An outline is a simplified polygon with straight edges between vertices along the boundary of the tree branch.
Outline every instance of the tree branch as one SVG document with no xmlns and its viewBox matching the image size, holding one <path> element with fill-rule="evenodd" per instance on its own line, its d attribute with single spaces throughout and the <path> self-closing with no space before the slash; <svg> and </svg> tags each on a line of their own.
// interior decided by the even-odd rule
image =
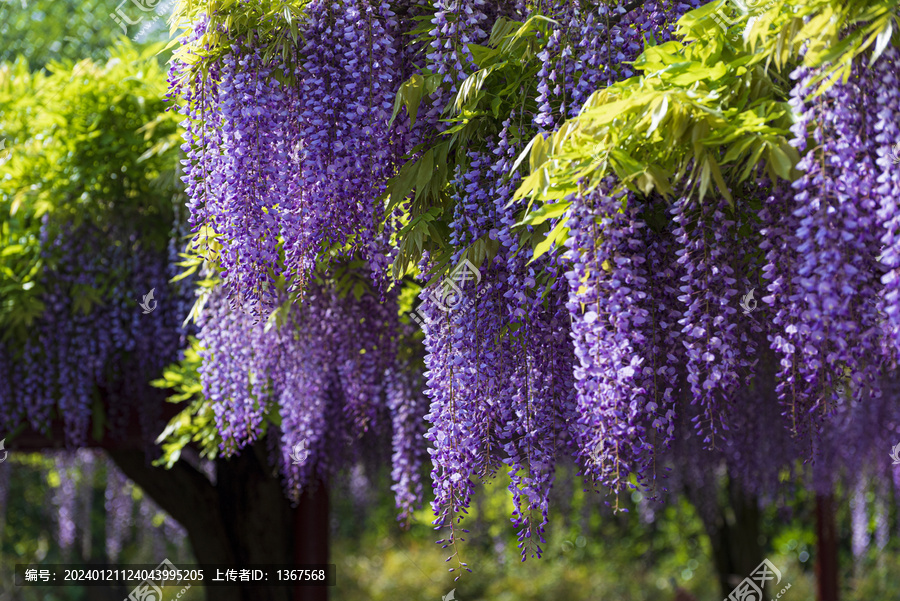
<svg viewBox="0 0 900 601">
<path fill-rule="evenodd" d="M 187 530 L 196 557 L 201 564 L 235 563 L 223 522 L 216 489 L 203 474 L 181 459 L 168 470 L 149 466 L 144 451 L 134 450 L 107 450 L 108 455 L 124 473 L 150 496 L 159 505 Z"/>
</svg>

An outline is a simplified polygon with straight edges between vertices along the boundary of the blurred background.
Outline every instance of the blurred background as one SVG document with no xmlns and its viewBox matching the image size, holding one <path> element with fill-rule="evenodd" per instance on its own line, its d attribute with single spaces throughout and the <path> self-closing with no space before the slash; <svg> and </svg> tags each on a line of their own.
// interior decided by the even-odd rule
<svg viewBox="0 0 900 601">
<path fill-rule="evenodd" d="M 570 485 L 573 474 L 560 474 L 555 495 L 555 519 L 551 521 L 543 558 L 520 562 L 513 529 L 506 524 L 511 507 L 503 481 L 496 482 L 477 495 L 462 556 L 474 571 L 454 583 L 443 562 L 448 553 L 435 544 L 429 509 L 418 512 L 409 531 L 398 529 L 388 473 L 368 473 L 359 465 L 332 487 L 331 554 L 337 569 L 337 584 L 331 592 L 335 600 L 440 599 L 455 587 L 455 598 L 535 601 L 550 599 L 593 600 L 676 599 L 674 585 L 692 593 L 699 601 L 721 600 L 712 564 L 710 544 L 694 508 L 683 499 L 663 506 L 646 502 L 637 492 L 624 504 L 630 511 L 614 515 L 599 496 Z M 74 600 L 125 598 L 127 590 L 115 598 L 109 589 L 90 587 L 39 589 L 11 587 L 11 569 L 15 563 L 156 564 L 164 556 L 177 566 L 194 562 L 184 530 L 116 469 L 102 451 L 84 450 L 10 456 L 0 470 L 4 530 L 2 540 L 3 600 Z M 866 492 L 838 509 L 842 599 L 864 601 L 893 599 L 900 588 L 900 566 L 896 545 L 896 523 L 872 492 Z M 812 500 L 800 496 L 789 505 L 773 504 L 761 512 L 761 543 L 790 586 L 784 598 L 802 600 L 815 599 Z M 193 586 L 181 598 L 189 601 L 205 599 L 202 588 Z M 865 516 L 861 529 L 852 527 L 855 513 Z M 168 587 L 172 597 L 179 591 Z"/>
</svg>

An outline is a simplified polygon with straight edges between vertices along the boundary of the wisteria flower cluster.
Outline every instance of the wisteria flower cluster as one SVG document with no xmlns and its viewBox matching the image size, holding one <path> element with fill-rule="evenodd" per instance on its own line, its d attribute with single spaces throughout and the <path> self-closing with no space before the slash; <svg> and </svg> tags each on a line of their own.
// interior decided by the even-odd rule
<svg viewBox="0 0 900 601">
<path fill-rule="evenodd" d="M 129 420 L 137 415 L 147 441 L 152 441 L 161 426 L 158 399 L 145 384 L 158 375 L 162 368 L 176 359 L 180 343 L 187 332 L 182 326 L 192 294 L 191 279 L 172 284 L 167 282 L 171 255 L 144 247 L 137 239 L 127 244 L 115 244 L 116 234 L 85 224 L 77 229 L 68 228 L 51 238 L 44 227 L 43 255 L 55 255 L 56 268 L 45 275 L 44 312 L 34 325 L 34 333 L 19 350 L 0 344 L 0 424 L 8 432 L 27 422 L 36 432 L 48 428 L 53 410 L 58 407 L 65 429 L 65 443 L 71 447 L 85 444 L 88 436 L 95 388 L 100 386 L 109 400 L 109 429 L 111 437 L 125 437 Z M 89 296 L 89 292 L 97 287 L 96 282 L 114 268 L 123 274 L 117 285 L 105 295 Z M 144 315 L 139 306 L 140 298 L 154 288 L 159 302 L 152 313 Z"/>
<path fill-rule="evenodd" d="M 671 40 L 676 19 L 700 3 L 650 2 L 634 7 L 562 2 L 495 4 L 474 0 L 394 3 L 312 1 L 291 61 L 264 53 L 267 41 L 250 35 L 233 39 L 229 51 L 208 65 L 205 78 L 179 79 L 178 74 L 194 73 L 186 62 L 175 66 L 173 90 L 186 117 L 186 176 L 194 231 L 217 234 L 224 288 L 213 293 L 200 327 L 206 350 L 202 378 L 230 453 L 257 438 L 280 417 L 282 467 L 292 494 L 323 476 L 371 431 L 392 431 L 395 489 L 404 518 L 419 496 L 420 439 L 429 441 L 435 527 L 450 531 L 439 543 L 454 548 L 455 570 L 467 569 L 456 547 L 476 483 L 506 471 L 522 556 L 538 556 L 559 460 L 574 460 L 588 483 L 616 493 L 636 487 L 656 499 L 675 457 L 686 467 L 669 480 L 703 488 L 724 467 L 744 488 L 771 495 L 795 458 L 818 456 L 824 468 L 814 478 L 825 488 L 847 466 L 833 439 L 878 420 L 893 433 L 900 417 L 890 405 L 900 328 L 897 196 L 900 191 L 900 168 L 889 156 L 900 130 L 895 49 L 888 47 L 876 62 L 855 64 L 851 77 L 815 99 L 810 94 L 814 72 L 800 68 L 794 75 L 792 144 L 803 155 L 794 181 L 773 181 L 759 169 L 731 195 L 695 193 L 697 181 L 677 182 L 670 198 L 642 193 L 634 183 L 622 194 L 613 178 L 543 206 L 544 219 L 521 220 L 530 207 L 517 196 L 525 141 L 563 126 L 597 89 L 630 77 L 644 45 Z M 424 334 L 424 374 L 406 376 L 416 361 L 398 359 L 398 295 L 386 272 L 398 246 L 423 248 L 419 226 L 437 213 L 428 235 L 441 241 L 443 254 L 423 252 L 418 273 Z M 528 31 L 532 82 L 511 85 L 514 106 L 501 93 L 484 99 L 487 73 L 478 62 L 506 42 L 485 46 L 492 33 L 536 15 L 543 24 Z M 334 260 L 348 264 L 379 294 L 339 292 L 316 278 Z M 415 124 L 392 119 L 395 92 L 411 74 L 418 76 L 421 111 Z M 431 277 L 463 263 L 478 268 L 478 283 L 462 287 L 447 307 L 445 280 Z M 435 142 L 456 143 L 441 189 L 431 189 Z M 562 249 L 528 245 L 535 232 L 555 232 L 565 218 L 567 242 Z M 297 443 L 310 450 L 306 463 L 294 466 L 287 457 Z M 467 98 L 485 109 L 445 118 Z M 876 437 L 861 436 L 856 453 L 871 457 Z M 267 327 L 265 317 L 277 305 L 283 317 L 276 328 Z M 406 177 L 415 192 L 391 198 Z M 486 126 L 473 133 L 470 124 L 490 113 Z M 286 293 L 303 300 L 284 307 Z M 387 199 L 398 209 L 384 218 Z M 746 305 L 758 290 L 761 304 Z M 401 94 L 395 107 L 411 105 Z"/>
</svg>

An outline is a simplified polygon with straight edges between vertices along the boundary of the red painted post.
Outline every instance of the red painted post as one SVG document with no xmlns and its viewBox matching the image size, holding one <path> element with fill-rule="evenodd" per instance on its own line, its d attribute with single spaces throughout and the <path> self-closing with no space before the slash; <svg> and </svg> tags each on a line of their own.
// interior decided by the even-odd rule
<svg viewBox="0 0 900 601">
<path fill-rule="evenodd" d="M 817 601 L 838 601 L 839 596 L 838 581 L 838 548 L 833 495 L 816 495 L 816 527 L 817 541 L 816 564 Z"/>
<path fill-rule="evenodd" d="M 310 564 L 329 564 L 329 507 L 328 490 L 324 482 L 320 480 L 314 490 L 304 491 L 294 512 L 294 561 L 295 565 Z M 294 590 L 294 601 L 328 601 L 328 586 L 296 586 Z"/>
</svg>

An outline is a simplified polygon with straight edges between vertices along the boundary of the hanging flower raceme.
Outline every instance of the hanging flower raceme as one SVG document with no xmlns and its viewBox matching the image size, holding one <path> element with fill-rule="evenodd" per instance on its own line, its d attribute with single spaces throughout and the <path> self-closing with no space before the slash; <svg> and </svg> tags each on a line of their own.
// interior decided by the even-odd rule
<svg viewBox="0 0 900 601">
<path fill-rule="evenodd" d="M 900 392 L 900 377 L 894 372 L 880 378 L 875 389 L 864 391 L 862 398 L 856 398 L 848 385 L 840 393 L 828 421 L 828 428 L 823 428 L 819 436 L 814 439 L 814 458 L 811 483 L 813 489 L 822 494 L 832 491 L 839 477 L 843 476 L 846 481 L 852 483 L 865 475 L 860 466 L 865 466 L 868 472 L 886 477 L 893 467 L 890 452 L 900 439 L 900 407 L 896 401 Z"/>
<path fill-rule="evenodd" d="M 792 184 L 792 191 L 779 186 L 768 199 L 764 212 L 767 264 L 763 270 L 770 282 L 767 300 L 776 310 L 774 321 L 780 328 L 770 336 L 772 348 L 782 356 L 779 394 L 795 434 L 808 434 L 819 427 L 810 412 L 818 408 L 817 416 L 824 416 L 839 399 L 839 390 L 846 386 L 856 398 L 877 393 L 877 376 L 882 354 L 878 306 L 882 268 L 876 260 L 881 244 L 876 213 L 878 201 L 872 193 L 877 175 L 869 140 L 874 134 L 866 132 L 865 115 L 878 112 L 876 95 L 866 92 L 868 75 L 857 74 L 849 82 L 836 84 L 819 98 L 803 102 L 812 73 L 797 71 L 793 105 L 800 117 L 794 126 L 795 146 L 802 150 L 812 143 L 797 168 L 805 173 Z"/>
<path fill-rule="evenodd" d="M 445 280 L 424 292 L 422 310 L 428 318 L 425 324 L 428 374 L 428 393 L 432 400 L 428 438 L 434 443 L 432 476 L 438 493 L 433 504 L 439 527 L 450 526 L 450 537 L 441 541 L 446 547 L 457 542 L 455 523 L 468 507 L 472 489 L 471 479 L 491 476 L 500 462 L 507 464 L 514 504 L 513 521 L 517 528 L 523 555 L 540 555 L 543 529 L 547 521 L 550 492 L 558 450 L 564 445 L 566 400 L 571 398 L 571 359 L 564 336 L 568 316 L 557 290 L 549 296 L 549 309 L 535 287 L 535 271 L 546 266 L 547 260 L 529 267 L 524 255 L 517 256 L 518 244 L 512 230 L 517 207 L 506 207 L 515 189 L 515 178 L 505 178 L 515 153 L 506 140 L 511 120 L 506 120 L 493 153 L 496 159 L 483 152 L 470 152 L 465 168 L 460 167 L 452 186 L 455 203 L 454 219 L 451 223 L 451 245 L 458 248 L 496 244 L 498 249 L 492 260 L 476 268 L 460 250 L 450 259 L 453 267 Z"/>
<path fill-rule="evenodd" d="M 251 39 L 237 38 L 219 59 L 207 65 L 207 73 L 193 75 L 183 63 L 175 61 L 170 74 L 171 95 L 180 95 L 181 110 L 184 114 L 185 144 L 181 147 L 187 154 L 184 177 L 193 231 L 217 234 L 221 250 L 218 257 L 222 268 L 221 276 L 232 293 L 253 306 L 271 307 L 275 301 L 275 283 L 282 273 L 279 237 L 285 227 L 285 214 L 292 210 L 295 193 L 296 146 L 299 142 L 292 110 L 296 103 L 296 92 L 278 81 L 274 75 L 285 70 L 284 63 L 262 59 L 264 48 L 255 35 Z M 195 37 L 206 30 L 202 20 L 195 29 Z"/>
<path fill-rule="evenodd" d="M 401 29 L 387 2 L 366 1 L 316 2 L 311 5 L 306 34 L 307 44 L 301 51 L 302 63 L 295 72 L 301 89 L 296 106 L 302 144 L 298 202 L 291 219 L 292 226 L 284 230 L 287 263 L 292 274 L 301 276 L 295 286 L 302 285 L 303 277 L 312 267 L 318 252 L 331 245 L 363 250 L 373 263 L 374 274 L 380 277 L 386 266 L 377 262 L 381 250 L 373 247 L 376 226 L 381 216 L 378 200 L 384 192 L 387 180 L 393 173 L 397 157 L 409 150 L 392 143 L 389 126 L 395 91 L 402 73 L 398 57 Z"/>
<path fill-rule="evenodd" d="M 271 346 L 265 334 L 265 322 L 255 322 L 251 315 L 240 310 L 233 310 L 221 288 L 211 293 L 198 320 L 200 351 L 203 362 L 199 369 L 204 397 L 209 400 L 214 412 L 218 429 L 225 443 L 226 455 L 255 440 L 270 406 L 269 395 L 271 366 L 277 362 L 279 348 Z"/>
<path fill-rule="evenodd" d="M 453 83 L 452 92 L 456 90 L 456 85 L 468 76 L 475 62 L 468 44 L 479 43 L 488 35 L 490 26 L 487 21 L 485 0 L 436 0 L 434 4 L 435 12 L 431 22 L 434 27 L 429 33 L 432 40 L 426 57 L 435 73 L 444 75 L 443 82 Z"/>
<path fill-rule="evenodd" d="M 400 511 L 398 519 L 404 527 L 410 523 L 412 511 L 418 507 L 423 497 L 423 487 L 420 468 L 426 456 L 424 445 L 416 443 L 424 439 L 425 423 L 421 416 L 427 412 L 426 398 L 422 392 L 424 384 L 409 363 L 387 369 L 385 376 L 386 397 L 392 420 L 392 490 L 395 494 L 397 507 Z"/>
<path fill-rule="evenodd" d="M 575 369 L 578 423 L 577 440 L 585 469 L 596 481 L 617 491 L 629 486 L 629 476 L 633 473 L 643 480 L 655 476 L 651 471 L 658 450 L 672 435 L 675 393 L 679 386 L 672 355 L 676 314 L 672 314 L 674 290 L 674 258 L 671 250 L 645 223 L 633 198 L 605 194 L 603 190 L 613 182 L 606 182 L 590 193 L 578 198 L 572 205 L 569 223 L 571 237 L 567 243 L 570 268 L 566 275 L 569 286 L 569 310 L 572 315 L 572 331 L 578 363 Z M 662 276 L 652 284 L 649 266 Z"/>
<path fill-rule="evenodd" d="M 433 467 L 431 474 L 435 497 L 432 503 L 437 528 L 449 528 L 449 535 L 440 541 L 445 547 L 454 545 L 459 567 L 464 567 L 455 545 L 459 536 L 457 524 L 463 517 L 470 503 L 476 478 L 485 478 L 493 473 L 496 453 L 499 446 L 497 428 L 503 385 L 511 374 L 512 358 L 506 340 L 497 337 L 502 326 L 497 268 L 483 266 L 476 272 L 470 271 L 473 266 L 463 263 L 454 282 L 453 275 L 435 288 L 425 288 L 424 301 L 417 310 L 425 317 L 425 394 L 430 400 L 430 408 L 425 418 L 431 425 L 426 434 Z"/>
<path fill-rule="evenodd" d="M 232 307 L 225 291 L 216 287 L 204 304 L 199 323 L 203 362 L 200 371 L 203 393 L 212 405 L 224 453 L 232 454 L 255 440 L 277 422 L 280 441 L 280 462 L 289 494 L 296 500 L 304 488 L 326 478 L 362 450 L 360 445 L 366 432 L 393 432 L 395 451 L 407 459 L 407 467 L 395 471 L 398 504 L 405 514 L 420 497 L 417 469 L 424 449 L 420 438 L 423 427 L 411 422 L 410 411 L 423 411 L 421 398 L 415 395 L 415 389 L 401 379 L 397 356 L 397 338 L 400 334 L 396 293 L 390 293 L 382 303 L 367 286 L 365 274 L 346 272 L 352 289 L 343 295 L 321 284 L 310 285 L 302 301 L 283 305 L 268 322 L 258 322 L 242 307 Z"/>
<path fill-rule="evenodd" d="M 739 314 L 740 290 L 750 290 L 752 286 L 742 267 L 739 232 L 742 224 L 742 215 L 736 215 L 724 198 L 703 202 L 683 196 L 673 206 L 673 218 L 677 226 L 675 232 L 679 245 L 678 260 L 683 270 L 680 300 L 684 309 L 680 321 L 685 349 L 685 358 L 691 403 L 702 407 L 694 425 L 708 446 L 716 448 L 716 439 L 726 437 L 733 393 L 750 378 L 756 361 L 756 348 L 752 333 L 761 331 L 753 319 Z"/>
<path fill-rule="evenodd" d="M 883 287 L 879 304 L 880 313 L 886 316 L 883 324 L 886 358 L 895 364 L 897 360 L 897 350 L 900 346 L 900 145 L 900 83 L 896 68 L 900 53 L 890 45 L 874 64 L 871 73 L 867 73 L 875 100 L 866 123 L 872 127 L 869 150 L 877 166 L 877 175 L 874 193 L 879 202 L 877 217 L 882 229 L 880 260 L 886 271 L 881 280 Z"/>
<path fill-rule="evenodd" d="M 556 127 L 559 118 L 567 116 L 566 105 L 574 86 L 575 61 L 573 59 L 572 43 L 568 40 L 569 32 L 578 27 L 576 9 L 572 2 L 551 3 L 547 15 L 556 22 L 550 26 L 547 40 L 538 56 L 541 61 L 541 67 L 537 75 L 539 83 L 537 87 L 538 95 L 535 100 L 538 105 L 538 112 L 532 121 L 539 130 Z M 551 101 L 553 97 L 561 105 L 559 110 L 555 115 Z M 597 32 L 592 32 L 595 38 Z"/>
<path fill-rule="evenodd" d="M 808 452 L 803 441 L 793 436 L 778 399 L 776 387 L 778 367 L 778 358 L 772 351 L 765 351 L 765 334 L 756 334 L 758 341 L 757 345 L 761 358 L 754 371 L 755 376 L 751 382 L 736 391 L 730 413 L 728 437 L 721 446 L 721 453 L 714 456 L 717 460 L 722 455 L 727 462 L 729 475 L 744 489 L 758 496 L 771 495 L 777 492 L 782 483 L 785 470 L 794 470 L 796 459 Z"/>
<path fill-rule="evenodd" d="M 383 280 L 386 267 L 382 245 L 376 240 L 383 209 L 380 204 L 388 178 L 393 175 L 398 157 L 410 150 L 389 136 L 389 124 L 395 91 L 403 71 L 397 57 L 402 31 L 388 2 L 344 0 L 340 2 L 315 1 L 307 8 L 308 18 L 302 22 L 305 45 L 297 49 L 290 64 L 280 52 L 272 59 L 263 58 L 268 47 L 255 33 L 248 39 L 238 36 L 221 58 L 205 59 L 205 72 L 175 61 L 170 93 L 180 99 L 186 143 L 185 180 L 195 233 L 206 225 L 220 245 L 220 276 L 230 296 L 257 314 L 277 306 L 279 279 L 286 277 L 289 291 L 303 290 L 321 252 L 330 249 L 349 257 L 359 253 L 371 261 L 376 280 Z M 201 21 L 185 43 L 191 43 L 207 26 Z"/>
<path fill-rule="evenodd" d="M 212 203 L 207 197 L 207 208 L 214 208 L 215 212 L 209 224 L 215 232 L 221 234 L 223 276 L 230 286 L 249 299 L 266 303 L 273 299 L 275 279 L 281 274 L 278 259 L 278 236 L 281 229 L 280 212 L 290 207 L 289 171 L 294 165 L 290 160 L 291 143 L 297 139 L 289 130 L 289 97 L 273 74 L 280 65 L 264 62 L 258 40 L 238 40 L 231 46 L 231 53 L 223 57 L 217 93 L 222 115 L 221 144 L 219 148 L 221 191 Z"/>
<path fill-rule="evenodd" d="M 134 241 L 117 244 L 115 232 L 105 232 L 86 224 L 76 229 L 66 228 L 51 236 L 45 219 L 42 235 L 42 258 L 55 266 L 44 275 L 43 311 L 20 350 L 14 351 L 12 345 L 0 353 L 7 379 L 0 401 L 5 429 L 12 430 L 27 422 L 36 432 L 46 428 L 56 407 L 64 425 L 66 445 L 84 445 L 89 433 L 92 397 L 96 386 L 102 387 L 110 402 L 108 415 L 112 437 L 123 436 L 130 416 L 138 413 L 148 441 L 159 422 L 153 411 L 159 406 L 147 400 L 146 383 L 177 355 L 180 324 L 185 316 L 177 313 L 191 293 L 184 286 L 167 284 L 165 254 L 153 251 Z M 96 289 L 113 267 L 123 276 L 105 293 L 90 295 L 87 291 Z M 140 301 L 152 290 L 156 297 L 148 302 L 153 311 L 141 311 Z"/>
<path fill-rule="evenodd" d="M 517 529 L 522 558 L 540 556 L 544 530 L 549 518 L 549 495 L 554 482 L 557 461 L 571 445 L 569 425 L 574 415 L 573 371 L 574 357 L 565 335 L 569 322 L 569 314 L 566 308 L 567 292 L 560 253 L 553 252 L 531 263 L 521 247 L 516 229 L 517 215 L 522 209 L 520 202 L 511 202 L 519 179 L 518 174 L 507 177 L 519 149 L 510 145 L 508 138 L 515 114 L 503 122 L 490 173 L 496 182 L 493 197 L 496 230 L 489 231 L 489 238 L 499 241 L 498 258 L 502 260 L 504 276 L 501 287 L 506 325 L 499 337 L 507 341 L 511 358 L 504 358 L 504 364 L 513 366 L 512 376 L 504 381 L 505 390 L 500 407 L 503 447 L 511 480 L 510 489 L 514 503 L 513 524 Z M 551 282 L 545 289 L 537 284 L 540 271 L 546 273 Z"/>
</svg>

